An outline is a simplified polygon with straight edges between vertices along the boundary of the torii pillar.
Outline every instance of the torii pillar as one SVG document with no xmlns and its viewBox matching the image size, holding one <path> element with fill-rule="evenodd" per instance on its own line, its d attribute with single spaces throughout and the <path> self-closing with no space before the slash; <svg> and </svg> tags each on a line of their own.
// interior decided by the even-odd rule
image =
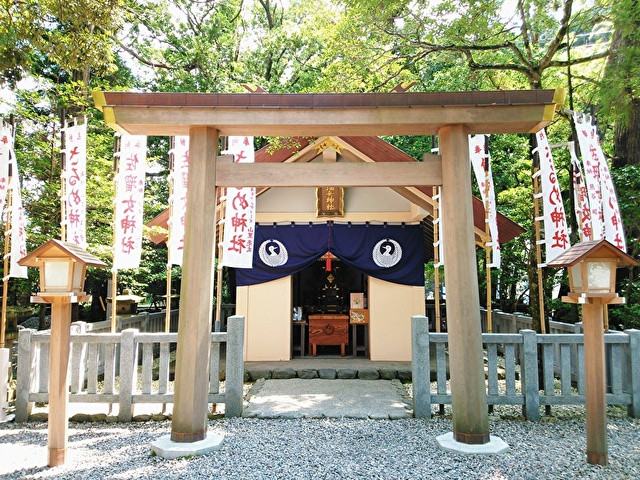
<svg viewBox="0 0 640 480">
<path fill-rule="evenodd" d="M 471 196 L 471 175 L 467 130 L 461 125 L 444 126 L 438 131 L 442 168 L 442 189 L 441 198 L 443 215 L 441 219 L 444 239 L 445 273 L 447 284 L 447 326 L 449 338 L 449 352 L 453 422 L 453 433 L 437 437 L 442 448 L 470 453 L 500 453 L 482 450 L 483 446 L 490 444 L 487 401 L 483 363 L 482 339 L 476 258 L 475 253 L 473 212 Z M 499 451 L 504 451 L 506 444 L 496 437 L 495 439 L 500 445 Z M 491 442 L 492 451 L 496 442 Z M 468 445 L 472 450 L 465 450 Z"/>
<path fill-rule="evenodd" d="M 205 386 L 209 384 L 209 363 L 214 281 L 215 241 L 216 218 L 215 214 L 216 200 L 215 178 L 218 149 L 218 130 L 208 127 L 190 127 L 189 165 L 185 230 L 185 246 L 182 271 L 181 300 L 179 309 L 178 344 L 176 356 L 174 403 L 172 422 L 171 441 L 179 443 L 191 443 L 205 440 L 207 436 L 208 390 Z"/>
</svg>

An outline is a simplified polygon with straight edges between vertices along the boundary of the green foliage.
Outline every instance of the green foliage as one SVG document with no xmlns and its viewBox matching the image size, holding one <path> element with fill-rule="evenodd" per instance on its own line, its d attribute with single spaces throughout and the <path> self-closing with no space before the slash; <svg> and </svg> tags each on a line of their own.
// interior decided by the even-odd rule
<svg viewBox="0 0 640 480">
<path fill-rule="evenodd" d="M 22 2 L 0 0 L 0 67 L 3 84 L 12 88 L 18 99 L 12 111 L 19 119 L 17 149 L 26 207 L 31 222 L 28 228 L 29 250 L 51 237 L 59 237 L 60 117 L 89 114 L 88 232 L 89 250 L 110 264 L 112 259 L 113 133 L 102 121 L 102 115 L 92 107 L 89 89 L 214 92 L 243 92 L 242 83 L 258 84 L 270 92 L 387 92 L 402 81 L 417 80 L 414 91 L 444 91 L 567 87 L 570 64 L 572 108 L 586 112 L 591 105 L 600 112 L 605 152 L 613 152 L 614 128 L 625 123 L 630 108 L 638 103 L 638 2 L 634 0 L 588 2 L 525 0 L 515 3 L 502 0 L 384 1 L 378 0 L 260 1 L 226 0 L 207 2 L 196 0 L 141 2 L 136 0 L 76 1 L 43 0 Z M 530 234 L 533 224 L 530 147 L 528 135 L 492 135 L 489 140 L 499 211 L 528 230 L 520 238 L 502 245 L 502 269 L 492 272 L 498 306 L 504 310 L 523 309 L 529 292 Z M 141 269 L 120 272 L 119 284 L 151 299 L 165 294 L 166 248 L 145 242 Z M 145 222 L 167 208 L 168 138 L 149 137 L 149 162 L 154 172 L 146 177 Z M 635 167 L 613 169 L 631 256 L 638 256 L 640 171 Z M 629 305 L 612 308 L 612 320 L 631 326 L 638 317 L 638 269 L 619 277 L 619 289 L 629 300 Z M 419 160 L 435 146 L 432 137 L 386 137 L 387 141 Z M 569 155 L 566 149 L 555 149 L 554 156 L 567 212 L 571 212 Z M 572 133 L 566 117 L 558 116 L 547 129 L 551 143 L 566 142 Z M 93 270 L 87 287 L 103 296 L 109 270 Z M 24 282 L 12 282 L 12 299 L 25 298 L 36 277 Z M 269 141 L 274 149 L 293 145 L 297 140 L 285 137 L 276 139 L 256 139 L 257 149 Z M 548 299 L 556 282 L 567 283 L 548 274 L 544 284 Z M 546 307 L 559 311 L 563 308 L 555 298 Z M 610 46 L 614 52 L 605 68 L 605 56 Z M 174 279 L 179 283 L 180 269 L 173 268 Z M 233 296 L 227 288 L 225 302 Z"/>
</svg>

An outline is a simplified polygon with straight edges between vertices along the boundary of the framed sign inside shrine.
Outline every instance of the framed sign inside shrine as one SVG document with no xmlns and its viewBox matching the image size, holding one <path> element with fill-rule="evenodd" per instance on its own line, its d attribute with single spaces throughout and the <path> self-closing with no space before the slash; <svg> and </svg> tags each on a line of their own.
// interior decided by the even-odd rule
<svg viewBox="0 0 640 480">
<path fill-rule="evenodd" d="M 335 187 L 331 186 L 329 187 L 320 187 L 316 188 L 316 197 L 317 217 L 340 217 L 344 216 L 344 187 Z"/>
</svg>

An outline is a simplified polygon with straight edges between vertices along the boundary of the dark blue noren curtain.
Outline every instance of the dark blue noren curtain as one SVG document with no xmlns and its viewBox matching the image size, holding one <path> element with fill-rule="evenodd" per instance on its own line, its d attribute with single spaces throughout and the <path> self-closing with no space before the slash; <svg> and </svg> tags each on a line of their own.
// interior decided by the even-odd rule
<svg viewBox="0 0 640 480">
<path fill-rule="evenodd" d="M 280 225 L 257 224 L 255 231 L 253 269 L 236 268 L 236 281 L 238 286 L 258 284 L 291 275 L 311 265 L 314 261 L 327 252 L 328 248 L 329 232 L 327 224 L 302 224 Z"/>
<path fill-rule="evenodd" d="M 330 251 L 348 265 L 376 278 L 395 283 L 414 286 L 424 286 L 424 259 L 422 232 L 419 225 L 369 225 L 337 224 L 332 227 Z"/>
<path fill-rule="evenodd" d="M 385 281 L 414 286 L 424 286 L 424 278 L 422 233 L 419 225 L 361 225 L 328 223 L 324 224 L 256 225 L 253 269 L 236 269 L 237 286 L 258 284 L 291 275 L 306 268 L 329 250 L 348 265 L 367 274 Z"/>
</svg>

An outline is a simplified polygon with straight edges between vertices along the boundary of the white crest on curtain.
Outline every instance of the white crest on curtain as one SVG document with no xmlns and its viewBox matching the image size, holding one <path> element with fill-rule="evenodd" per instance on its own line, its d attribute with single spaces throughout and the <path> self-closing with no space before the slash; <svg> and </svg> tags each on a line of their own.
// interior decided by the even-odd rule
<svg viewBox="0 0 640 480">
<path fill-rule="evenodd" d="M 501 264 L 501 256 L 497 220 L 497 210 L 494 184 L 492 176 L 490 155 L 486 148 L 486 136 L 482 134 L 469 136 L 469 154 L 471 163 L 480 192 L 483 205 L 488 206 L 488 216 L 489 230 L 491 237 L 491 242 L 485 246 L 491 246 L 492 250 L 492 263 L 487 267 L 494 268 L 500 268 Z M 489 184 L 487 193 L 487 177 Z M 488 175 L 485 170 L 486 166 L 488 169 Z"/>
<path fill-rule="evenodd" d="M 574 112 L 574 122 L 577 133 L 582 159 L 584 166 L 584 177 L 589 199 L 589 204 L 591 211 L 592 240 L 598 240 L 603 238 L 603 220 L 600 169 L 600 158 L 591 141 L 593 130 L 589 120 L 579 113 Z"/>
<path fill-rule="evenodd" d="M 533 151 L 538 153 L 540 168 L 537 173 L 540 177 L 541 191 L 543 202 L 543 218 L 544 226 L 545 258 L 546 263 L 553 260 L 570 246 L 569 234 L 563 202 L 552 156 L 545 130 L 541 129 L 536 135 L 537 146 Z"/>
<path fill-rule="evenodd" d="M 147 136 L 125 135 L 121 137 L 119 157 L 118 162 L 119 166 L 116 181 L 117 194 L 115 202 L 115 239 L 113 269 L 137 268 L 140 263 L 142 244 L 143 211 L 146 164 Z"/>
<path fill-rule="evenodd" d="M 169 232 L 168 253 L 168 263 L 171 265 L 182 265 L 184 244 L 185 226 L 185 221 L 187 202 L 187 186 L 189 155 L 189 136 L 176 136 L 174 139 L 174 146 L 171 152 L 173 159 L 170 180 L 172 187 L 172 195 L 169 201 L 171 205 L 171 215 L 168 221 Z"/>
<path fill-rule="evenodd" d="M 579 226 L 581 241 L 590 241 L 592 238 L 591 211 L 589 204 L 589 198 L 580 162 L 575 151 L 575 145 L 572 141 L 570 148 L 573 176 L 572 174 L 575 211 L 576 221 Z"/>
<path fill-rule="evenodd" d="M 66 218 L 62 221 L 66 226 L 66 240 L 83 248 L 87 247 L 86 234 L 86 156 L 87 123 L 64 127 L 62 132 L 65 138 L 65 168 L 63 172 L 63 177 L 65 184 L 65 208 Z"/>
<path fill-rule="evenodd" d="M 230 267 L 243 268 L 252 268 L 253 264 L 256 200 L 256 187 L 227 188 L 223 246 L 222 265 Z M 227 153 L 234 154 L 234 163 L 254 163 L 255 159 L 254 142 L 252 136 L 229 136 L 228 141 L 228 148 Z"/>
</svg>

